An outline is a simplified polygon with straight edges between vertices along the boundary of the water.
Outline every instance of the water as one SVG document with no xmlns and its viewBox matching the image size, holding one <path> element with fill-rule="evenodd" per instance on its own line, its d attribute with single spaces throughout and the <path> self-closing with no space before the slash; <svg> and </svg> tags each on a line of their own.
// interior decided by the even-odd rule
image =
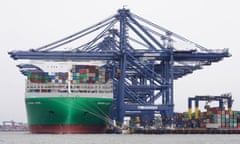
<svg viewBox="0 0 240 144">
<path fill-rule="evenodd" d="M 199 135 L 176 135 L 172 134 L 166 135 L 154 135 L 132 134 L 59 134 L 31 134 L 27 132 L 0 132 L 0 144 L 240 144 L 240 135 L 209 135 L 205 134 Z"/>
</svg>

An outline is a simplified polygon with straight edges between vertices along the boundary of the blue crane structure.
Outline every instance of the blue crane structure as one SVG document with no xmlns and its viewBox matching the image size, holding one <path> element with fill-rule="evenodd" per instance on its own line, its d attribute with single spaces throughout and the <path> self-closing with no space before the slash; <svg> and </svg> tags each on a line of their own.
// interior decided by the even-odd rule
<svg viewBox="0 0 240 144">
<path fill-rule="evenodd" d="M 191 119 L 192 119 L 192 101 L 195 101 L 195 119 L 198 119 L 199 117 L 199 101 L 208 101 L 206 102 L 213 101 L 217 101 L 219 102 L 219 106 L 220 110 L 224 110 L 225 109 L 224 106 L 224 100 L 228 101 L 227 102 L 228 111 L 231 113 L 232 111 L 232 105 L 233 101 L 231 93 L 225 93 L 227 94 L 223 94 L 219 96 L 213 96 L 207 95 L 191 97 L 188 98 L 188 118 Z"/>
<path fill-rule="evenodd" d="M 38 48 L 25 51 L 12 51 L 8 53 L 14 60 L 23 59 L 31 60 L 60 61 L 84 61 L 89 60 L 104 61 L 106 70 L 110 72 L 113 83 L 113 94 L 112 119 L 117 121 L 119 124 L 123 124 L 124 116 L 128 115 L 137 114 L 149 119 L 153 118 L 155 112 L 160 113 L 165 123 L 172 123 L 174 114 L 174 96 L 173 89 L 175 80 L 202 68 L 207 65 L 211 65 L 213 62 L 217 62 L 226 57 L 231 56 L 227 49 L 217 50 L 208 49 L 181 36 L 167 29 L 157 25 L 133 13 L 128 9 L 123 8 L 118 10 L 116 14 L 94 25 L 69 36 Z M 17 67 L 24 68 L 21 72 L 25 75 L 30 67 L 33 70 L 40 71 L 42 70 L 30 65 L 23 64 Z"/>
</svg>

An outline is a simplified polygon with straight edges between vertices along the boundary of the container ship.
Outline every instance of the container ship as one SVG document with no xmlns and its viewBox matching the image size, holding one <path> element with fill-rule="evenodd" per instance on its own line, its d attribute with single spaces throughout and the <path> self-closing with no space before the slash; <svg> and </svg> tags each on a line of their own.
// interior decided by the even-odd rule
<svg viewBox="0 0 240 144">
<path fill-rule="evenodd" d="M 64 64 L 57 65 L 55 63 L 51 65 L 43 64 L 35 64 L 34 67 L 38 67 L 38 71 L 25 71 L 26 79 L 26 85 L 25 100 L 29 129 L 31 133 L 101 133 L 106 131 L 106 127 L 108 122 L 112 104 L 113 95 L 112 86 L 112 82 L 109 78 L 109 75 L 105 68 L 101 68 L 99 65 L 72 64 L 67 66 Z"/>
</svg>

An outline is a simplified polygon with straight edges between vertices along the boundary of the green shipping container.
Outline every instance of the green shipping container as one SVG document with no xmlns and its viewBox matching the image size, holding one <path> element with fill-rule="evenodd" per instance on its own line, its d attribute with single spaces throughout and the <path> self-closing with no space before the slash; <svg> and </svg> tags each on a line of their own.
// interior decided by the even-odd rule
<svg viewBox="0 0 240 144">
<path fill-rule="evenodd" d="M 221 120 L 221 122 L 225 122 L 226 121 L 225 118 L 222 117 Z"/>
<path fill-rule="evenodd" d="M 87 74 L 80 74 L 80 78 L 87 79 Z"/>
<path fill-rule="evenodd" d="M 28 74 L 28 79 L 31 79 L 32 73 L 30 71 Z"/>
</svg>

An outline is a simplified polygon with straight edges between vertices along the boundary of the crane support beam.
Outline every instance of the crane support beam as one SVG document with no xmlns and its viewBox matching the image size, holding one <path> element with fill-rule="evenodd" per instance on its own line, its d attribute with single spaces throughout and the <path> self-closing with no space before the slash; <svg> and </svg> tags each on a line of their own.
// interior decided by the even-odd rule
<svg viewBox="0 0 240 144">
<path fill-rule="evenodd" d="M 9 52 L 9 54 L 12 58 L 16 60 L 21 59 L 42 60 L 62 60 L 60 61 L 69 60 L 119 60 L 121 56 L 122 55 L 118 52 L 114 51 L 114 52 L 110 51 L 100 52 L 80 52 L 82 51 L 76 52 L 50 51 L 11 51 L 13 52 Z M 225 57 L 229 57 L 231 55 L 227 52 L 221 53 L 185 53 L 173 52 L 173 57 L 174 61 L 205 61 L 216 62 L 221 60 Z M 157 50 L 155 51 L 136 51 L 130 54 L 134 57 L 138 59 L 145 58 L 151 58 L 155 60 L 168 60 L 170 59 L 170 55 L 168 51 Z"/>
<path fill-rule="evenodd" d="M 144 111 L 156 111 L 169 110 L 174 106 L 172 105 L 165 104 L 161 105 L 132 105 L 128 104 L 130 105 L 125 105 L 126 111 L 141 111 L 139 110 Z"/>
</svg>

